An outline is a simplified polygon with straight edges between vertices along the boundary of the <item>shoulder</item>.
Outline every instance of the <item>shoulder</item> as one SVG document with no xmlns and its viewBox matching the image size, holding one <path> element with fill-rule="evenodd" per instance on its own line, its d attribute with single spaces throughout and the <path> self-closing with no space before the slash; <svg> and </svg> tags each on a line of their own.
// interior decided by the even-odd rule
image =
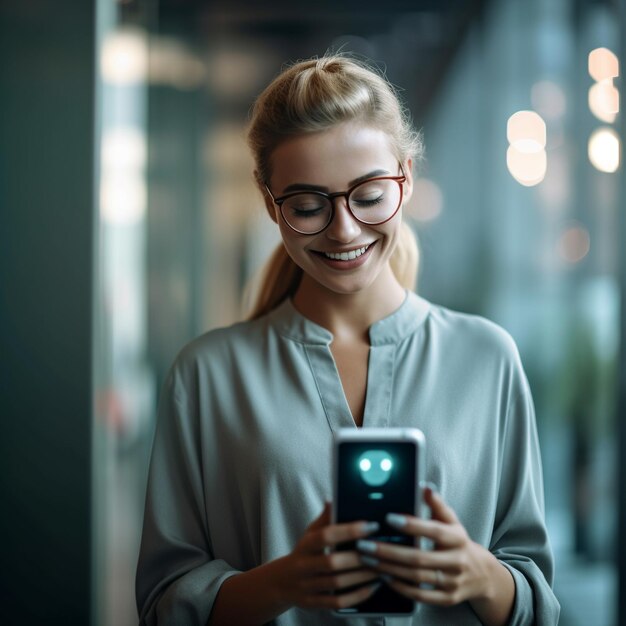
<svg viewBox="0 0 626 626">
<path fill-rule="evenodd" d="M 191 340 L 180 349 L 171 366 L 171 370 L 175 377 L 188 380 L 195 377 L 200 373 L 204 374 L 221 370 L 231 367 L 238 360 L 250 358 L 261 353 L 267 341 L 269 326 L 267 319 L 261 318 L 257 320 L 237 322 L 229 326 L 214 328 Z"/>
<path fill-rule="evenodd" d="M 516 366 L 520 366 L 520 358 L 518 348 L 511 334 L 500 325 L 482 316 L 456 311 L 443 306 L 430 303 L 428 320 L 428 331 L 431 339 L 437 342 L 448 355 L 464 356 L 477 364 L 485 363 L 485 359 L 506 362 Z"/>
</svg>

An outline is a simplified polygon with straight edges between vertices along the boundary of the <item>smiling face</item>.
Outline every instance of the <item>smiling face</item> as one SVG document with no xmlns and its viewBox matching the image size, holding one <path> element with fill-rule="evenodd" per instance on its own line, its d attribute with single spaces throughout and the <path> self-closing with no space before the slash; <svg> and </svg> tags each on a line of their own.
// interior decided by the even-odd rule
<svg viewBox="0 0 626 626">
<path fill-rule="evenodd" d="M 368 225 L 358 222 L 349 211 L 344 197 L 336 198 L 334 218 L 326 229 L 316 235 L 304 235 L 296 232 L 287 225 L 270 197 L 266 194 L 266 204 L 271 217 L 278 223 L 286 250 L 293 260 L 304 272 L 302 288 L 310 279 L 326 290 L 341 294 L 351 294 L 367 290 L 374 290 L 381 295 L 388 288 L 397 288 L 397 282 L 390 268 L 389 261 L 397 242 L 401 220 L 401 209 L 388 221 L 379 225 Z M 315 187 L 328 193 L 345 191 L 361 179 L 379 176 L 398 176 L 402 173 L 386 132 L 352 122 L 340 124 L 326 131 L 289 138 L 278 146 L 271 155 L 270 164 L 272 173 L 268 186 L 275 198 L 301 188 Z M 412 189 L 411 165 L 410 160 L 402 164 L 407 179 L 403 186 L 403 204 L 409 199 Z"/>
</svg>

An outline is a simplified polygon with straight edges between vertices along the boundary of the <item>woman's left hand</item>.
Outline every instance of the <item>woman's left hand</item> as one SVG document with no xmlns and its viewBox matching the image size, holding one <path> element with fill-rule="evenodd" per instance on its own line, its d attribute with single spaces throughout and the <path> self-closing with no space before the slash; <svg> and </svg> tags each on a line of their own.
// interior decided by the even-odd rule
<svg viewBox="0 0 626 626">
<path fill-rule="evenodd" d="M 424 537 L 434 542 L 434 549 L 427 552 L 416 547 L 400 546 L 385 542 L 377 542 L 362 540 L 357 543 L 363 563 L 390 577 L 385 579 L 388 585 L 399 593 L 420 602 L 443 606 L 451 606 L 462 602 L 487 600 L 492 596 L 497 585 L 493 575 L 494 565 L 499 568 L 503 567 L 489 551 L 472 540 L 452 509 L 432 489 L 426 488 L 424 493 L 425 499 L 432 512 L 432 519 L 427 520 L 407 515 L 390 514 L 387 518 L 388 523 L 404 533 L 417 537 Z M 434 587 L 430 588 L 419 587 L 423 582 Z"/>
</svg>

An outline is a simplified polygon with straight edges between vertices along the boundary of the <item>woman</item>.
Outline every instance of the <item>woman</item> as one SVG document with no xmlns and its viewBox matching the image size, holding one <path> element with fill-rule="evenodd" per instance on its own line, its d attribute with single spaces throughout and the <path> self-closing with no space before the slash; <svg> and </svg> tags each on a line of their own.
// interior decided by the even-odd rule
<svg viewBox="0 0 626 626">
<path fill-rule="evenodd" d="M 509 335 L 491 322 L 433 305 L 413 292 L 417 261 L 416 243 L 402 220 L 402 207 L 413 193 L 413 161 L 421 156 L 421 145 L 388 82 L 366 66 L 343 57 L 329 56 L 296 64 L 274 79 L 255 104 L 248 139 L 256 161 L 255 176 L 269 214 L 281 231 L 282 243 L 271 259 L 251 320 L 203 334 L 183 349 L 172 366 L 161 399 L 150 470 L 143 535 L 137 574 L 137 602 L 142 624 L 383 624 L 385 618 L 335 618 L 329 609 L 357 605 L 384 583 L 420 603 L 417 615 L 392 621 L 407 624 L 557 624 L 559 607 L 551 589 L 553 562 L 543 518 L 543 487 L 532 400 L 515 345 Z M 426 433 L 428 478 L 441 492 L 424 492 L 434 518 L 428 521 L 401 514 L 397 520 L 403 532 L 435 541 L 433 551 L 366 541 L 373 528 L 364 520 L 348 524 L 330 524 L 331 442 L 337 427 L 414 426 Z M 359 550 L 326 555 L 325 547 L 359 538 Z"/>
</svg>

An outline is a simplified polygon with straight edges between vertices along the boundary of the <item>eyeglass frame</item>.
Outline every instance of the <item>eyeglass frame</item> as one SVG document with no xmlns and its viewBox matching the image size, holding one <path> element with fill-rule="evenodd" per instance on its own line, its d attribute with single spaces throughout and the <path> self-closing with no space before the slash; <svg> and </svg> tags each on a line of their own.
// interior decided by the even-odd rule
<svg viewBox="0 0 626 626">
<path fill-rule="evenodd" d="M 314 190 L 308 191 L 304 190 L 300 191 L 296 190 L 275 198 L 266 182 L 263 183 L 274 204 L 278 207 L 281 216 L 287 226 L 297 233 L 305 235 L 315 235 L 324 231 L 333 221 L 335 214 L 335 204 L 334 199 L 340 197 L 345 197 L 346 201 L 346 206 L 352 217 L 359 223 L 369 226 L 379 226 L 393 219 L 400 209 L 404 195 L 404 189 L 403 184 L 408 180 L 401 163 L 398 164 L 403 175 L 399 176 L 378 176 L 363 180 L 353 185 L 347 191 L 330 193 Z M 399 183 L 400 191 L 400 197 L 397 207 L 391 216 L 380 222 L 365 222 L 357 217 L 350 206 L 348 199 L 350 194 L 358 187 L 362 185 L 377 180 L 393 180 Z M 307 232 L 301 231 L 292 226 L 284 216 L 282 206 L 285 200 L 295 196 L 303 194 L 310 194 L 319 195 L 325 198 L 330 202 L 331 208 L 329 220 L 321 229 L 313 232 Z"/>
</svg>

